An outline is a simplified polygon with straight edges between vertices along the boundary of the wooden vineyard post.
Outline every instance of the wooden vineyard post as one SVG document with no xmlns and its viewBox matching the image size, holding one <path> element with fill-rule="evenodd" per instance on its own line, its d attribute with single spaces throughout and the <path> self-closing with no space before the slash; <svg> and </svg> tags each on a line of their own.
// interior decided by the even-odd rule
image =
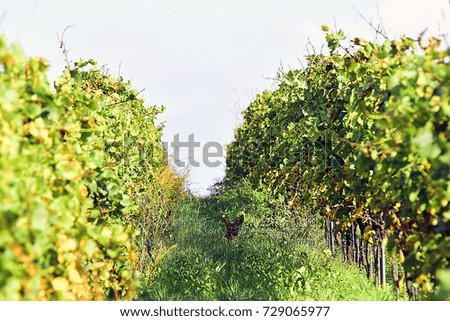
<svg viewBox="0 0 450 321">
<path fill-rule="evenodd" d="M 380 246 L 377 244 L 378 245 L 374 245 L 373 249 L 374 253 L 374 259 L 375 277 L 375 285 L 376 287 L 380 287 Z"/>
<path fill-rule="evenodd" d="M 359 242 L 358 246 L 359 250 L 359 267 L 361 270 L 364 266 L 365 269 L 365 260 L 364 241 L 362 237 L 360 239 L 359 237 Z"/>
<path fill-rule="evenodd" d="M 334 253 L 334 224 L 330 217 L 327 217 L 326 222 L 326 238 L 328 246 L 328 247 L 333 255 Z"/>
<path fill-rule="evenodd" d="M 379 220 L 379 223 L 380 221 L 377 231 L 378 245 L 379 267 L 379 283 L 380 287 L 385 288 L 386 282 L 386 268 L 385 255 L 386 233 L 383 212 Z"/>
<path fill-rule="evenodd" d="M 350 249 L 350 245 L 351 237 L 350 232 L 347 228 L 342 234 L 342 249 L 345 263 L 350 263 L 351 261 Z"/>
<path fill-rule="evenodd" d="M 392 259 L 392 275 L 395 286 L 396 297 L 397 301 L 399 300 L 400 284 L 400 282 L 398 270 L 398 263 L 396 259 Z"/>
<path fill-rule="evenodd" d="M 386 284 L 386 272 L 385 251 L 385 246 L 384 248 L 383 244 L 380 244 L 380 272 L 381 287 L 385 288 Z M 382 241 L 381 243 L 383 243 Z"/>
<path fill-rule="evenodd" d="M 327 217 L 325 223 L 325 236 L 327 244 L 327 245 L 331 252 L 331 247 L 329 233 L 330 228 L 329 224 L 330 226 L 330 221 L 329 217 Z"/>
<path fill-rule="evenodd" d="M 352 240 L 354 248 L 354 261 L 360 268 L 360 261 L 359 242 L 356 231 L 357 227 L 356 223 L 355 223 L 353 224 L 352 225 L 352 232 L 353 240 Z"/>
<path fill-rule="evenodd" d="M 372 280 L 372 270 L 371 251 L 371 247 L 369 243 L 370 242 L 366 242 L 365 253 L 365 262 L 367 278 L 370 280 Z"/>
</svg>

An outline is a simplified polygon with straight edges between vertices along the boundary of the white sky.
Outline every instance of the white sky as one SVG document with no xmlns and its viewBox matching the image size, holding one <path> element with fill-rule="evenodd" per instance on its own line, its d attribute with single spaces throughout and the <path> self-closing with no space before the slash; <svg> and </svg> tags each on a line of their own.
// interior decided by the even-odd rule
<svg viewBox="0 0 450 321">
<path fill-rule="evenodd" d="M 254 98 L 256 94 L 266 89 L 273 89 L 273 82 L 267 79 L 275 76 L 281 64 L 285 70 L 298 67 L 306 54 L 308 37 L 318 51 L 325 41 L 320 26 L 324 24 L 342 29 L 349 35 L 374 39 L 374 33 L 358 12 L 378 25 L 380 16 L 389 37 L 404 35 L 415 37 L 427 27 L 429 35 L 450 32 L 450 5 L 448 0 L 296 0 L 279 0 L 275 1 L 239 0 L 215 1 L 209 0 L 134 0 L 130 1 L 82 0 L 75 1 L 47 0 L 0 0 L 0 33 L 6 35 L 9 41 L 19 41 L 27 55 L 42 56 L 50 60 L 51 67 L 49 77 L 54 79 L 61 74 L 64 64 L 57 37 L 68 25 L 75 25 L 64 34 L 71 61 L 81 58 L 94 58 L 101 65 L 106 64 L 112 75 L 117 75 L 120 66 L 120 73 L 138 89 L 146 89 L 142 94 L 148 105 L 164 105 L 168 108 L 159 119 L 166 122 L 164 141 L 172 142 L 174 134 L 179 133 L 181 141 L 187 141 L 189 134 L 194 133 L 195 139 L 203 144 L 210 141 L 226 144 L 233 140 L 233 132 L 240 120 L 240 113 Z M 225 164 L 222 158 L 222 166 L 215 168 L 200 167 L 191 169 L 191 191 L 204 195 L 208 186 L 224 175 Z M 197 149 L 194 159 L 201 162 L 201 149 Z"/>
</svg>

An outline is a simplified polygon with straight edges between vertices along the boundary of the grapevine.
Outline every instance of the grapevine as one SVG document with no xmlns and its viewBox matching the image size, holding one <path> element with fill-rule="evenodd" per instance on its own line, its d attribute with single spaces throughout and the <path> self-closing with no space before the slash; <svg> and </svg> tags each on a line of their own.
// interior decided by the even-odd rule
<svg viewBox="0 0 450 321">
<path fill-rule="evenodd" d="M 422 288 L 425 294 L 430 292 L 435 284 L 437 271 L 449 267 L 450 245 L 450 145 L 449 66 L 450 50 L 441 50 L 439 38 L 430 37 L 428 44 L 405 37 L 378 44 L 356 38 L 344 47 L 345 34 L 340 32 L 327 32 L 326 37 L 330 51 L 330 55 L 316 54 L 307 57 L 308 66 L 302 70 L 292 70 L 283 74 L 278 90 L 262 92 L 243 113 L 244 121 L 235 133 L 235 141 L 228 146 L 226 183 L 230 184 L 246 177 L 255 187 L 270 189 L 274 195 L 281 195 L 294 207 L 303 208 L 333 224 L 334 233 L 340 234 L 345 259 L 350 260 L 348 246 L 358 247 L 357 234 L 366 250 L 373 247 L 376 258 L 375 265 L 381 264 L 381 252 L 387 249 L 403 266 L 409 281 Z M 370 251 L 359 251 L 352 260 L 364 264 L 370 278 L 372 267 L 364 263 Z M 383 273 L 376 273 L 377 283 L 382 284 Z"/>
</svg>

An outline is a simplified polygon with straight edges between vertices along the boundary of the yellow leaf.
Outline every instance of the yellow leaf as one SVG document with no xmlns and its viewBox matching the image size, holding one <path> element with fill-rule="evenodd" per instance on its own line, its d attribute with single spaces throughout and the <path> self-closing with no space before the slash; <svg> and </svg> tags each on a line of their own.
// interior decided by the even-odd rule
<svg viewBox="0 0 450 321">
<path fill-rule="evenodd" d="M 77 269 L 76 269 L 74 265 L 70 265 L 72 266 L 69 266 L 67 270 L 68 270 L 69 279 L 74 283 L 82 283 L 83 281 L 80 274 Z"/>
<path fill-rule="evenodd" d="M 105 262 L 97 262 L 93 263 L 93 268 L 96 269 L 100 269 L 104 267 L 105 266 Z"/>
<path fill-rule="evenodd" d="M 56 291 L 60 291 L 65 292 L 69 290 L 69 284 L 68 280 L 62 277 L 58 277 L 52 280 L 52 286 Z"/>
<path fill-rule="evenodd" d="M 62 245 L 61 244 L 60 251 L 65 252 L 69 252 L 74 251 L 77 247 L 77 242 L 73 239 L 68 239 Z"/>
</svg>

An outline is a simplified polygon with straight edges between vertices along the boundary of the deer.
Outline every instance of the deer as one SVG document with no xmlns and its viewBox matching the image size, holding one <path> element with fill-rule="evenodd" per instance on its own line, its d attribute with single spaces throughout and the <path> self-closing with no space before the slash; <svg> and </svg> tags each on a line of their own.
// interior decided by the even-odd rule
<svg viewBox="0 0 450 321">
<path fill-rule="evenodd" d="M 244 220 L 244 215 L 241 215 L 234 223 L 230 223 L 229 219 L 224 215 L 226 214 L 222 214 L 221 221 L 225 224 L 227 231 L 225 235 L 225 239 L 226 238 L 230 241 L 237 236 L 239 227 L 243 224 Z"/>
</svg>

